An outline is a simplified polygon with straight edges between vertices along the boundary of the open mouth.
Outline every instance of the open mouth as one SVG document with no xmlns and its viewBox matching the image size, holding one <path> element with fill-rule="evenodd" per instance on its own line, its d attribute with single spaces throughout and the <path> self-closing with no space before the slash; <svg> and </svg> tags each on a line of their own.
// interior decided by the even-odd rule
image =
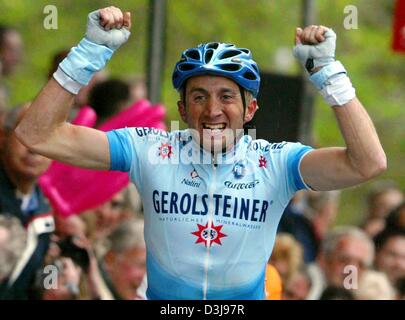
<svg viewBox="0 0 405 320">
<path fill-rule="evenodd" d="M 221 133 L 225 130 L 226 126 L 226 124 L 224 123 L 219 123 L 213 124 L 207 123 L 203 123 L 202 126 L 205 132 L 206 131 L 207 133 L 216 134 Z"/>
</svg>

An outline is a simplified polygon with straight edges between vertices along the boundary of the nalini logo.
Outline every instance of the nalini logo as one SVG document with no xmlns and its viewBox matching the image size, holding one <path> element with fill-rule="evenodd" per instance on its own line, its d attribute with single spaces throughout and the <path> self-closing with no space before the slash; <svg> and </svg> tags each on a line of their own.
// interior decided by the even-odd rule
<svg viewBox="0 0 405 320">
<path fill-rule="evenodd" d="M 237 162 L 239 163 L 236 163 L 233 169 L 233 173 L 235 178 L 238 179 L 242 178 L 246 173 L 246 169 L 243 163 Z"/>
<path fill-rule="evenodd" d="M 267 166 L 267 161 L 265 157 L 264 156 L 260 156 L 259 161 L 259 167 L 262 168 L 260 167 L 266 168 Z"/>
<path fill-rule="evenodd" d="M 198 173 L 194 168 L 190 173 L 191 180 L 184 177 L 181 183 L 181 184 L 185 184 L 185 185 L 198 188 L 199 186 L 200 188 L 201 182 Z"/>
<path fill-rule="evenodd" d="M 199 178 L 198 172 L 194 169 L 190 174 L 191 178 L 194 179 Z"/>
<path fill-rule="evenodd" d="M 197 223 L 198 231 L 192 232 L 193 235 L 197 236 L 197 240 L 196 240 L 195 244 L 202 243 L 204 243 L 206 247 L 208 246 L 212 246 L 213 243 L 218 243 L 216 244 L 222 245 L 221 240 L 221 238 L 226 237 L 227 237 L 227 235 L 221 232 L 223 225 L 221 225 L 215 226 L 213 222 L 212 222 L 210 227 L 209 225 L 208 227 L 209 223 L 208 221 L 205 226 L 198 224 Z"/>
<path fill-rule="evenodd" d="M 173 154 L 172 150 L 172 146 L 170 144 L 166 143 L 162 143 L 160 147 L 159 148 L 159 156 L 163 157 L 161 158 L 163 159 L 168 158 L 170 159 Z"/>
</svg>

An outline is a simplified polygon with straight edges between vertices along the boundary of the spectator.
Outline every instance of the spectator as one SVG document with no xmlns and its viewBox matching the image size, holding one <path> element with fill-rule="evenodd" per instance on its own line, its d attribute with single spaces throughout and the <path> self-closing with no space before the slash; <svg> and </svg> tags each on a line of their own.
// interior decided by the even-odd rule
<svg viewBox="0 0 405 320">
<path fill-rule="evenodd" d="M 289 234 L 283 233 L 279 233 L 276 237 L 275 245 L 269 263 L 275 267 L 280 274 L 283 283 L 287 283 L 291 278 L 298 270 L 303 262 L 302 246 Z"/>
<path fill-rule="evenodd" d="M 387 277 L 384 273 L 371 270 L 366 270 L 363 274 L 359 282 L 359 286 L 357 290 L 353 290 L 355 296 L 357 300 L 391 300 L 395 299 L 395 292 Z"/>
<path fill-rule="evenodd" d="M 397 296 L 397 300 L 405 300 L 405 276 L 397 281 L 396 286 L 395 285 Z"/>
<path fill-rule="evenodd" d="M 3 78 L 10 76 L 15 70 L 16 66 L 20 63 L 22 56 L 23 49 L 23 45 L 21 37 L 17 30 L 9 26 L 0 25 L 0 125 L 2 120 L 3 114 L 9 105 L 9 92 L 7 86 L 2 82 Z"/>
<path fill-rule="evenodd" d="M 275 267 L 269 263 L 268 263 L 266 267 L 265 287 L 265 291 L 266 299 L 269 300 L 281 300 L 282 294 L 282 281 L 281 277 L 279 273 Z"/>
<path fill-rule="evenodd" d="M 1 299 L 7 287 L 7 280 L 20 257 L 23 251 L 26 244 L 26 232 L 17 218 L 13 216 L 5 214 L 1 214 L 0 217 L 0 299 Z"/>
<path fill-rule="evenodd" d="M 328 286 L 323 292 L 320 298 L 320 300 L 355 300 L 355 297 L 352 292 L 344 288 L 336 286 Z"/>
<path fill-rule="evenodd" d="M 309 263 L 314 261 L 318 253 L 320 243 L 330 227 L 334 224 L 338 209 L 339 191 L 319 192 L 307 191 L 299 203 L 305 202 L 304 206 L 299 206 L 290 204 L 286 209 L 281 219 L 278 232 L 284 232 L 292 234 L 297 241 L 302 245 L 305 263 Z"/>
<path fill-rule="evenodd" d="M 147 90 L 146 83 L 144 78 L 140 76 L 132 76 L 127 79 L 127 83 L 129 84 L 130 94 L 130 103 L 128 104 L 132 104 L 138 102 L 138 101 L 143 99 L 147 99 Z"/>
<path fill-rule="evenodd" d="M 384 272 L 388 277 L 392 285 L 395 285 L 400 279 L 405 277 L 405 229 L 388 229 L 378 235 L 375 239 L 376 254 L 375 263 L 377 270 Z"/>
<path fill-rule="evenodd" d="M 399 206 L 392 211 L 390 213 L 386 219 L 386 229 L 401 229 L 405 230 L 405 201 L 403 201 Z"/>
<path fill-rule="evenodd" d="M 114 232 L 121 222 L 130 218 L 133 213 L 130 200 L 129 199 L 129 193 L 128 189 L 124 189 L 113 196 L 110 200 L 96 208 L 87 211 L 81 214 L 81 219 L 86 223 L 87 236 L 91 242 L 96 253 L 97 258 L 101 258 L 105 254 L 107 238 Z"/>
<path fill-rule="evenodd" d="M 54 216 L 55 220 L 55 233 L 59 239 L 68 237 L 73 236 L 81 238 L 85 237 L 86 233 L 86 225 L 84 221 L 80 217 L 76 215 L 72 215 L 68 217 L 62 217 L 56 213 Z"/>
<path fill-rule="evenodd" d="M 18 262 L 8 282 L 7 299 L 27 299 L 28 289 L 33 282 L 36 271 L 41 265 L 48 248 L 50 235 L 54 228 L 54 223 L 48 203 L 37 184 L 38 178 L 49 166 L 51 160 L 30 151 L 17 140 L 13 130 L 27 109 L 28 103 L 6 113 L 3 125 L 0 131 L 0 212 L 7 212 L 19 219 L 22 225 L 26 227 L 29 239 L 24 253 L 25 258 Z"/>
<path fill-rule="evenodd" d="M 129 85 L 125 82 L 118 79 L 109 79 L 101 82 L 95 85 L 92 89 L 89 94 L 89 105 L 96 111 L 97 115 L 97 119 L 96 126 L 98 126 L 112 116 L 122 111 L 125 107 L 129 106 L 130 100 L 130 90 Z"/>
<path fill-rule="evenodd" d="M 13 28 L 8 26 L 0 25 L 0 72 L 2 76 L 8 76 L 12 74 L 15 70 L 16 66 L 20 63 L 22 59 L 23 49 L 23 43 L 20 35 L 18 31 Z"/>
<path fill-rule="evenodd" d="M 139 219 L 131 219 L 124 222 L 113 232 L 109 238 L 110 242 L 110 247 L 104 258 L 105 268 L 107 272 L 104 274 L 111 291 L 116 299 L 141 299 L 146 297 L 138 296 L 137 291 L 144 279 L 146 272 L 146 252 L 143 231 L 143 220 Z"/>
<path fill-rule="evenodd" d="M 346 227 L 339 227 L 328 233 L 322 243 L 320 253 L 316 263 L 309 265 L 309 271 L 311 278 L 312 285 L 308 299 L 313 300 L 318 300 L 326 287 L 331 285 L 339 287 L 344 286 L 345 280 L 350 274 L 349 270 L 345 269 L 349 266 L 355 266 L 356 275 L 355 279 L 360 279 L 364 271 L 371 266 L 374 258 L 374 247 L 373 243 L 366 233 L 355 227 L 348 226 Z"/>
<path fill-rule="evenodd" d="M 370 237 L 374 237 L 385 228 L 386 219 L 390 211 L 391 211 L 400 205 L 404 201 L 404 197 L 403 193 L 393 182 L 389 181 L 382 181 L 375 184 L 373 188 L 370 192 L 367 198 L 367 211 L 365 220 L 362 227 Z"/>
<path fill-rule="evenodd" d="M 37 299 L 49 300 L 94 299 L 100 299 L 102 296 L 100 283 L 101 281 L 101 276 L 98 269 L 97 262 L 87 239 L 78 237 L 67 236 L 51 243 L 50 249 L 44 263 L 44 268 L 39 270 L 33 297 Z M 49 281 L 45 281 L 45 277 L 49 275 L 44 272 L 46 266 L 52 265 L 57 268 L 57 283 L 48 287 Z"/>
<path fill-rule="evenodd" d="M 307 268 L 302 266 L 297 272 L 292 275 L 292 276 L 285 284 L 283 291 L 282 300 L 306 300 L 310 291 L 312 285 L 310 276 L 307 270 Z"/>
</svg>

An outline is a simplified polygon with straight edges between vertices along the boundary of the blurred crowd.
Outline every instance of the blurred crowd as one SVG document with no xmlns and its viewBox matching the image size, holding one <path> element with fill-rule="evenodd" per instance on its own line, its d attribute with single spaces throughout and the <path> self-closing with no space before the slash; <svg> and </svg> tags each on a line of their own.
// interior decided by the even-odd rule
<svg viewBox="0 0 405 320">
<path fill-rule="evenodd" d="M 29 101 L 13 108 L 9 103 L 10 92 L 4 80 L 12 75 L 21 61 L 23 53 L 23 42 L 17 30 L 6 26 L 0 26 L 0 299 L 31 299 L 42 300 L 89 299 L 94 300 L 129 299 L 144 299 L 147 284 L 146 269 L 146 251 L 143 233 L 144 219 L 139 195 L 134 185 L 128 185 L 98 207 L 66 216 L 58 214 L 50 204 L 39 185 L 39 179 L 48 169 L 51 163 L 49 159 L 30 152 L 16 139 L 13 130 L 29 105 Z M 311 300 L 340 299 L 349 300 L 382 299 L 392 300 L 405 298 L 405 200 L 403 191 L 391 181 L 377 181 L 364 202 L 363 222 L 357 226 L 335 226 L 336 217 L 339 212 L 339 192 L 300 191 L 293 198 L 281 219 L 272 256 L 268 262 L 266 276 L 266 295 L 269 300 L 282 299 Z M 110 78 L 105 71 L 96 74 L 89 85 L 83 88 L 76 97 L 70 118 L 72 121 L 83 106 L 91 106 L 97 114 L 96 128 L 132 104 L 146 97 L 146 87 L 143 78 L 134 76 L 123 80 Z M 61 49 L 51 61 L 48 75 L 49 79 L 68 52 Z"/>
</svg>

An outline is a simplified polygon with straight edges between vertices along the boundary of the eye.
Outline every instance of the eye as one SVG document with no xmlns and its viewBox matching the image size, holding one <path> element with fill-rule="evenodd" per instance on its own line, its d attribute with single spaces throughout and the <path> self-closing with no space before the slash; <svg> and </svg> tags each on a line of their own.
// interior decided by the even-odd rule
<svg viewBox="0 0 405 320">
<path fill-rule="evenodd" d="M 235 96 L 231 94 L 223 94 L 222 96 L 222 100 L 225 101 L 231 101 L 236 98 L 235 97 Z"/>
<path fill-rule="evenodd" d="M 196 102 L 200 102 L 205 100 L 205 96 L 201 95 L 197 95 L 193 97 L 193 101 Z"/>
</svg>

